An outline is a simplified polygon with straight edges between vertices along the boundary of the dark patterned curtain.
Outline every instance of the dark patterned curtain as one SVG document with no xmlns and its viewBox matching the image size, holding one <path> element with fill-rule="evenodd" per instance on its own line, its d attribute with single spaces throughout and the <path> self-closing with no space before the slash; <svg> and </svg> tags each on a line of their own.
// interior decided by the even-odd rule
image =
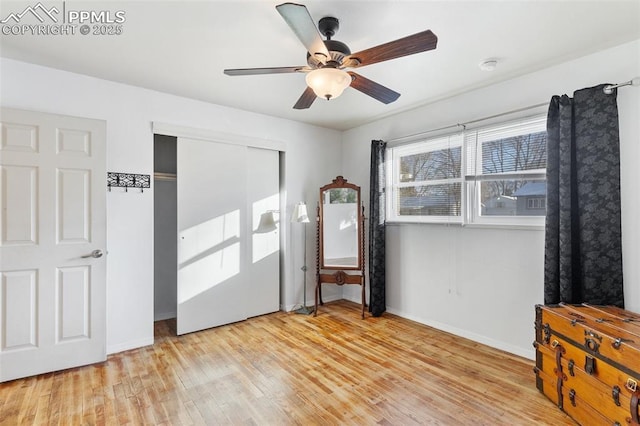
<svg viewBox="0 0 640 426">
<path fill-rule="evenodd" d="M 386 310 L 385 269 L 385 169 L 384 169 L 386 142 L 373 140 L 371 146 L 370 181 L 369 243 L 369 275 L 370 291 L 369 310 L 373 316 L 380 316 Z"/>
<path fill-rule="evenodd" d="M 576 91 L 573 99 L 566 96 L 553 96 L 550 103 L 547 121 L 548 145 L 547 184 L 547 206 L 545 244 L 544 298 L 547 305 L 561 302 L 574 303 L 608 304 L 624 307 L 623 288 L 621 238 L 621 221 L 618 120 L 616 93 L 610 95 L 604 94 L 602 85 Z"/>
</svg>

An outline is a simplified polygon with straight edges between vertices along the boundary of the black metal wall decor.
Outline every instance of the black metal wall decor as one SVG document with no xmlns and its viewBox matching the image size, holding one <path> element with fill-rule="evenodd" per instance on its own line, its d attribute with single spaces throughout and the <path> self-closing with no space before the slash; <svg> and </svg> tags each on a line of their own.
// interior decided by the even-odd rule
<svg viewBox="0 0 640 426">
<path fill-rule="evenodd" d="M 125 173 L 107 172 L 107 185 L 110 192 L 112 187 L 124 187 L 127 193 L 129 188 L 140 188 L 142 193 L 145 188 L 150 188 L 150 175 L 140 174 Z"/>
</svg>

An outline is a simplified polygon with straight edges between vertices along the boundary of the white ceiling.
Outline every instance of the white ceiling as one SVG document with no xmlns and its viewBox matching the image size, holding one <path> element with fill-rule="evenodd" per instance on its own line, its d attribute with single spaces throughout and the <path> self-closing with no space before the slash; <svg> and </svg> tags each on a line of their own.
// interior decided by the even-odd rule
<svg viewBox="0 0 640 426">
<path fill-rule="evenodd" d="M 358 73 L 403 94 L 395 103 L 385 105 L 353 89 L 347 89 L 341 97 L 328 101 L 317 99 L 309 110 L 293 110 L 293 106 L 305 88 L 304 73 L 232 77 L 222 74 L 225 68 L 297 66 L 306 64 L 306 50 L 274 8 L 282 1 L 101 1 L 80 2 L 69 0 L 64 3 L 65 10 L 125 11 L 126 21 L 122 26 L 123 34 L 107 36 L 88 35 L 58 36 L 0 35 L 0 56 L 84 74 L 232 107 L 342 130 L 468 90 L 488 85 L 632 40 L 640 39 L 640 0 L 612 1 L 305 1 L 315 22 L 326 15 L 340 19 L 340 30 L 333 38 L 346 43 L 355 52 L 428 29 L 439 37 L 437 50 L 359 68 Z M 0 19 L 36 3 L 30 2 L 1 2 Z M 477 64 L 488 58 L 499 59 L 498 68 L 492 72 L 481 71 Z M 63 1 L 42 1 L 48 8 L 56 4 L 62 10 Z"/>
</svg>

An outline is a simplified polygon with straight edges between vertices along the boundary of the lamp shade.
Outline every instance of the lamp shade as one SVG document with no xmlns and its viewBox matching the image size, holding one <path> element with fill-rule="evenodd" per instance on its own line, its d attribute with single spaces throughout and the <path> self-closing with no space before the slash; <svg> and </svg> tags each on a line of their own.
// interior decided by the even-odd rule
<svg viewBox="0 0 640 426">
<path fill-rule="evenodd" d="M 295 205 L 293 213 L 291 218 L 291 222 L 302 223 L 309 223 L 310 221 L 308 216 L 306 204 L 302 202 L 298 203 L 300 204 Z"/>
<path fill-rule="evenodd" d="M 341 95 L 345 88 L 349 86 L 352 80 L 350 75 L 345 71 L 334 68 L 327 67 L 314 70 L 308 73 L 305 78 L 307 85 L 312 88 L 316 96 L 324 98 L 328 100 L 333 99 Z"/>
<path fill-rule="evenodd" d="M 274 231 L 277 229 L 276 223 L 274 219 L 273 211 L 268 211 L 261 214 L 260 221 L 258 227 L 255 232 L 258 233 L 266 233 Z"/>
</svg>

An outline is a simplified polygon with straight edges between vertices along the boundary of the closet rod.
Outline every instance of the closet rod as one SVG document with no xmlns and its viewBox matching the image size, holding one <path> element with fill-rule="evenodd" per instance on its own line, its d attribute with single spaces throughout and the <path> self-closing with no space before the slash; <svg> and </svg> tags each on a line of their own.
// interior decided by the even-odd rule
<svg viewBox="0 0 640 426">
<path fill-rule="evenodd" d="M 174 173 L 155 172 L 154 175 L 154 179 L 156 180 L 171 181 L 176 180 L 177 176 L 175 173 Z"/>
<path fill-rule="evenodd" d="M 603 92 L 606 94 L 612 94 L 614 89 L 625 86 L 640 86 L 640 77 L 636 77 L 626 82 L 610 85 L 608 85 L 603 88 Z"/>
<path fill-rule="evenodd" d="M 401 141 L 409 139 L 413 139 L 419 137 L 432 133 L 453 128 L 460 127 L 464 128 L 468 125 L 504 116 L 537 108 L 548 105 L 550 103 L 546 102 L 509 111 L 502 113 L 473 120 L 462 123 L 459 123 L 425 131 L 413 134 L 392 139 L 385 141 L 389 144 L 394 144 Z"/>
</svg>

